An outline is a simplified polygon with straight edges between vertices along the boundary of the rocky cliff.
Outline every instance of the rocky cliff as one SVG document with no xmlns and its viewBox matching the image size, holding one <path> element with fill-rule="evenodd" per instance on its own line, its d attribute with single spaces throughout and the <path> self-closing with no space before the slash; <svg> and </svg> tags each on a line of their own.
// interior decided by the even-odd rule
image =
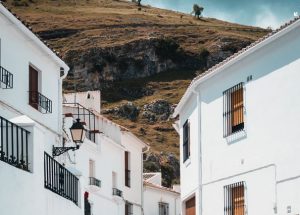
<svg viewBox="0 0 300 215">
<path fill-rule="evenodd" d="M 179 173 L 179 165 L 178 161 L 179 151 L 179 137 L 172 127 L 171 114 L 192 78 L 267 33 L 264 29 L 234 24 L 210 18 L 197 19 L 187 14 L 145 6 L 138 7 L 134 2 L 111 0 L 75 0 L 53 1 L 41 0 L 29 1 L 5 0 L 6 4 L 24 20 L 28 22 L 36 33 L 62 54 L 64 60 L 70 65 L 71 69 L 64 85 L 65 91 L 80 91 L 101 89 L 103 101 L 102 108 L 105 115 L 120 124 L 128 128 L 143 140 L 151 144 L 151 152 L 148 156 L 145 165 L 147 171 L 162 171 L 164 176 L 164 186 L 178 181 Z"/>
</svg>

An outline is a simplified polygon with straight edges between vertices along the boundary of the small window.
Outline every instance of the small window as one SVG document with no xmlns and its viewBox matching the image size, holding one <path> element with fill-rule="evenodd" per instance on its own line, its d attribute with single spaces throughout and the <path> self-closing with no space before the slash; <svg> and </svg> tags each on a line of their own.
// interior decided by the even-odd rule
<svg viewBox="0 0 300 215">
<path fill-rule="evenodd" d="M 183 126 L 183 162 L 185 162 L 190 156 L 190 125 L 189 121 L 186 121 L 184 125 Z"/>
<path fill-rule="evenodd" d="M 39 92 L 38 94 L 39 88 L 39 76 L 38 71 L 31 66 L 29 66 L 29 104 L 34 108 L 38 110 L 39 104 Z"/>
<path fill-rule="evenodd" d="M 223 92 L 223 119 L 224 137 L 227 137 L 234 133 L 244 130 L 244 85 L 245 84 L 241 83 Z"/>
<path fill-rule="evenodd" d="M 160 202 L 159 203 L 159 215 L 169 215 L 169 204 L 168 203 Z"/>
<path fill-rule="evenodd" d="M 131 175 L 130 168 L 130 153 L 127 151 L 125 151 L 125 186 L 130 187 L 130 173 Z"/>
<path fill-rule="evenodd" d="M 245 215 L 245 183 L 243 182 L 237 182 L 239 183 L 232 184 L 224 187 L 224 198 L 225 196 L 224 203 L 224 207 L 225 215 Z"/>
<path fill-rule="evenodd" d="M 128 202 L 126 202 L 125 207 L 125 215 L 133 215 L 133 204 L 132 204 Z"/>
</svg>

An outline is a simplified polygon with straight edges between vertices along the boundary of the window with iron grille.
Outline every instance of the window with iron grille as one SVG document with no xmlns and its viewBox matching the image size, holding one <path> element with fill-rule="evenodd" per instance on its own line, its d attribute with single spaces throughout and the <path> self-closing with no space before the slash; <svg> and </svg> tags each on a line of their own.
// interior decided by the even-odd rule
<svg viewBox="0 0 300 215">
<path fill-rule="evenodd" d="M 245 212 L 246 205 L 245 204 L 245 182 L 237 182 L 239 183 L 232 184 L 224 187 L 224 214 L 227 215 L 243 215 L 247 214 Z"/>
<path fill-rule="evenodd" d="M 126 202 L 125 207 L 125 215 L 133 215 L 133 204 L 129 203 L 131 202 Z"/>
<path fill-rule="evenodd" d="M 169 204 L 168 203 L 160 202 L 159 203 L 159 215 L 169 215 Z"/>
<path fill-rule="evenodd" d="M 237 132 L 244 130 L 244 83 L 239 83 L 233 87 L 223 92 L 223 129 L 224 129 L 223 133 L 224 137 L 227 137 Z"/>
<path fill-rule="evenodd" d="M 190 124 L 188 120 L 187 120 L 183 126 L 183 162 L 185 162 L 190 156 Z"/>
</svg>

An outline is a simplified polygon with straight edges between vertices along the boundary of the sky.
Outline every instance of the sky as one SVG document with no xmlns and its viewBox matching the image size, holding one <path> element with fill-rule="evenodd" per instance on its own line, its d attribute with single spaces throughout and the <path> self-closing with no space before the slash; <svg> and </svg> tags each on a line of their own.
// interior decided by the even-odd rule
<svg viewBox="0 0 300 215">
<path fill-rule="evenodd" d="M 192 9 L 194 3 L 198 4 L 204 7 L 203 17 L 210 17 L 236 23 L 254 26 L 264 27 L 265 28 L 270 27 L 274 29 L 279 27 L 282 24 L 293 18 L 294 18 L 294 12 L 300 12 L 300 0 L 142 0 L 142 4 L 146 5 L 149 4 L 156 7 L 174 10 L 183 12 L 187 13 L 191 13 Z"/>
</svg>

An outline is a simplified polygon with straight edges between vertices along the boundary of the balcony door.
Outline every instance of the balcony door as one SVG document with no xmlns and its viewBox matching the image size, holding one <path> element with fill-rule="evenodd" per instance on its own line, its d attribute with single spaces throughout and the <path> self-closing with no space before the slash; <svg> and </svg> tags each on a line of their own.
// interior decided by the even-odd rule
<svg viewBox="0 0 300 215">
<path fill-rule="evenodd" d="M 31 66 L 29 66 L 29 103 L 33 108 L 38 109 L 38 88 L 39 88 L 38 84 L 39 80 L 38 75 L 38 71 L 36 70 Z"/>
<path fill-rule="evenodd" d="M 184 214 L 189 215 L 196 215 L 195 202 L 195 197 L 191 198 L 190 200 L 186 201 L 186 213 Z"/>
</svg>

